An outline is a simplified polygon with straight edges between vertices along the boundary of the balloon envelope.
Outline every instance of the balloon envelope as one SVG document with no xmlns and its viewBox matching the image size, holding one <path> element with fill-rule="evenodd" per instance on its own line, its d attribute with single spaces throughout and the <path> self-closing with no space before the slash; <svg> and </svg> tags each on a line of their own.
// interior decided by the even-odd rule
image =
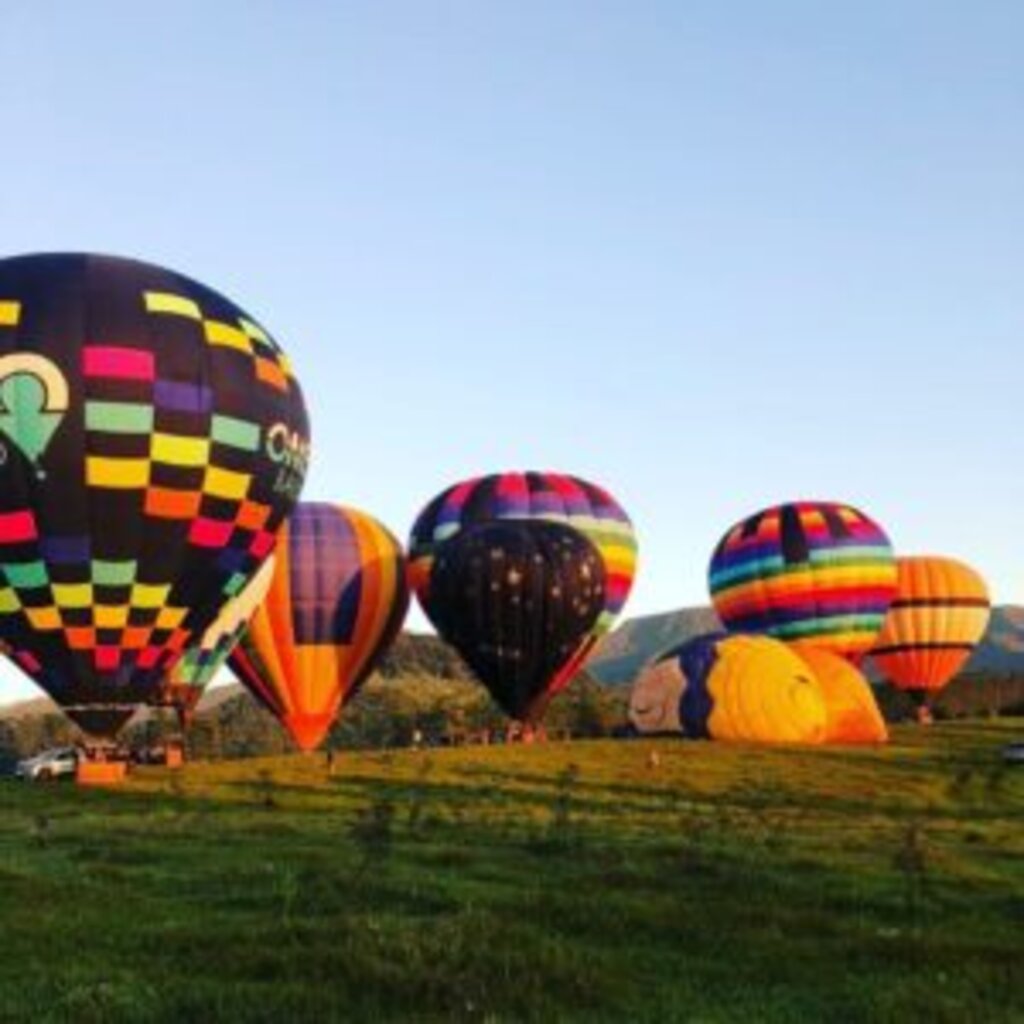
<svg viewBox="0 0 1024 1024">
<path fill-rule="evenodd" d="M 301 392 L 278 345 L 258 323 L 221 295 L 181 275 L 144 263 L 89 255 L 24 256 L 0 261 L 0 635 L 15 661 L 88 732 L 113 736 L 138 705 L 150 699 L 184 650 L 197 642 L 228 600 L 240 592 L 272 550 L 275 532 L 301 489 L 308 455 L 308 426 Z"/>
<path fill-rule="evenodd" d="M 676 733 L 692 738 L 769 743 L 783 742 L 817 744 L 826 736 L 826 710 L 818 683 L 804 662 L 783 643 L 764 636 L 709 634 L 691 639 L 662 655 L 639 675 L 630 696 L 629 721 L 641 734 Z"/>
<path fill-rule="evenodd" d="M 938 556 L 920 556 L 898 558 L 898 589 L 872 653 L 874 661 L 893 685 L 904 690 L 935 691 L 943 688 L 963 666 L 985 633 L 990 615 L 990 600 L 986 582 L 973 568 L 955 559 Z"/>
<path fill-rule="evenodd" d="M 857 667 L 844 657 L 811 645 L 795 645 L 794 649 L 812 672 L 820 687 L 827 715 L 825 742 L 841 744 L 882 743 L 888 740 L 888 731 L 870 684 Z"/>
<path fill-rule="evenodd" d="M 605 601 L 591 634 L 547 688 L 552 694 L 567 685 L 600 637 L 610 629 L 625 604 L 636 573 L 637 545 L 634 529 L 627 514 L 611 494 L 595 484 L 570 475 L 550 472 L 509 472 L 468 479 L 441 492 L 422 510 L 413 527 L 410 540 L 410 583 L 422 602 L 429 598 L 430 575 L 435 555 L 441 546 L 467 526 L 508 519 L 558 522 L 576 529 L 595 545 L 603 561 Z"/>
<path fill-rule="evenodd" d="M 551 694 L 552 684 L 588 641 L 605 604 L 604 563 L 595 545 L 579 532 L 563 524 L 538 520 L 502 520 L 465 528 L 436 551 L 427 588 L 419 595 L 423 608 L 442 638 L 454 646 L 504 710 L 515 719 L 539 719 Z"/>
<path fill-rule="evenodd" d="M 398 541 L 379 521 L 359 510 L 323 503 L 301 503 L 282 529 L 276 553 L 276 568 L 268 593 L 230 657 L 230 667 L 255 696 L 282 722 L 298 745 L 307 751 L 321 743 L 345 701 L 351 698 L 375 666 L 402 627 L 409 601 L 404 554 Z"/>
<path fill-rule="evenodd" d="M 807 642 L 854 658 L 865 654 L 874 642 L 896 589 L 896 567 L 891 545 L 883 530 L 863 513 L 848 505 L 826 502 L 799 502 L 768 508 L 736 524 L 724 535 L 713 554 L 709 571 L 709 587 L 716 612 L 730 630 L 763 634 L 780 639 Z"/>
</svg>

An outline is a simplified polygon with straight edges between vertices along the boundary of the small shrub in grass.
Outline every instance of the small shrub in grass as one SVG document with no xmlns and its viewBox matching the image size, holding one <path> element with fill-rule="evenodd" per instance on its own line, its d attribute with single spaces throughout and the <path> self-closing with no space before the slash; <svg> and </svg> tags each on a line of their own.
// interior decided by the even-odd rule
<svg viewBox="0 0 1024 1024">
<path fill-rule="evenodd" d="M 112 978 L 75 984 L 56 997 L 53 1019 L 73 1021 L 77 1024 L 104 1024 L 111 1021 L 143 1021 L 156 1019 L 160 1007 L 157 993 L 152 987 L 139 979 L 129 978 Z"/>
<path fill-rule="evenodd" d="M 535 836 L 529 844 L 535 851 L 543 853 L 564 852 L 579 845 L 581 838 L 574 819 L 574 795 L 580 776 L 579 765 L 571 763 L 559 773 L 550 802 L 550 814 L 547 826 L 540 834 Z"/>
<path fill-rule="evenodd" d="M 387 795 L 380 795 L 359 813 L 350 830 L 350 835 L 359 849 L 361 858 L 356 877 L 361 878 L 368 868 L 372 865 L 376 871 L 383 871 L 391 855 L 395 814 L 394 804 Z"/>
<path fill-rule="evenodd" d="M 299 877 L 296 871 L 289 866 L 285 865 L 275 869 L 276 888 L 280 899 L 280 924 L 286 930 L 291 928 L 292 922 L 292 916 L 299 894 Z"/>
<path fill-rule="evenodd" d="M 256 787 L 259 805 L 265 810 L 275 810 L 278 806 L 274 793 L 276 787 L 272 772 L 267 769 L 262 769 L 258 772 Z"/>
<path fill-rule="evenodd" d="M 676 817 L 681 838 L 680 859 L 683 870 L 689 873 L 695 873 L 705 869 L 708 862 L 706 847 L 712 828 L 712 823 L 708 815 L 702 813 L 696 807 Z"/>
<path fill-rule="evenodd" d="M 433 759 L 428 756 L 423 758 L 416 771 L 416 785 L 412 788 L 407 805 L 407 822 L 410 832 L 418 834 L 426 830 L 431 819 L 426 815 L 426 811 L 430 796 L 429 779 L 433 771 L 434 765 Z"/>
<path fill-rule="evenodd" d="M 45 849 L 48 843 L 50 832 L 50 817 L 44 813 L 40 813 L 35 816 L 33 820 L 33 826 L 31 832 L 31 837 L 33 845 L 39 849 Z"/>
<path fill-rule="evenodd" d="M 900 836 L 899 844 L 892 861 L 894 868 L 900 873 L 903 907 L 909 931 L 915 941 L 919 939 L 925 900 L 928 894 L 928 859 L 924 829 L 920 821 L 914 820 L 907 823 Z"/>
</svg>

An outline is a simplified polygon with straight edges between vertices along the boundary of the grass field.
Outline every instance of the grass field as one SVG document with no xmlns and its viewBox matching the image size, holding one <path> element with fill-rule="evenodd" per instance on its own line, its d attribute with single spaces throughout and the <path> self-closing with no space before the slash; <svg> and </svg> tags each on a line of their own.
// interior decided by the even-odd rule
<svg viewBox="0 0 1024 1024">
<path fill-rule="evenodd" d="M 69 785 L 0 784 L 0 1016 L 4 1020 L 60 1021 L 551 1020 L 620 1021 L 1024 1021 L 1024 768 L 1003 767 L 998 748 L 1024 730 L 1021 721 L 899 730 L 888 749 L 760 749 L 677 742 L 600 742 L 339 756 L 330 776 L 323 756 L 191 765 L 183 771 L 140 770 L 120 792 L 83 791 Z"/>
</svg>

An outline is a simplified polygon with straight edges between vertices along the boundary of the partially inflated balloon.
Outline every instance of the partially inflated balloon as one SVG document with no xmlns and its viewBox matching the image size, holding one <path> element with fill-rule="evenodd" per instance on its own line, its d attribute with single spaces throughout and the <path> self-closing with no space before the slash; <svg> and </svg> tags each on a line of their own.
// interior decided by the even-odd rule
<svg viewBox="0 0 1024 1024">
<path fill-rule="evenodd" d="M 395 638 L 405 618 L 409 601 L 404 554 L 398 541 L 377 519 L 356 509 L 322 503 L 301 503 L 281 530 L 276 554 L 277 567 L 266 598 L 229 658 L 231 667 L 248 689 L 282 722 L 301 749 L 310 750 L 322 741 L 345 701 L 351 698 Z"/>
<path fill-rule="evenodd" d="M 827 714 L 825 742 L 844 744 L 882 743 L 888 740 L 888 731 L 868 681 L 860 671 L 846 658 L 810 645 L 798 645 L 795 650 L 812 671 L 820 687 Z"/>
<path fill-rule="evenodd" d="M 308 426 L 301 392 L 278 345 L 258 323 L 222 296 L 178 274 L 142 263 L 87 255 L 51 255 L 0 260 L 0 634 L 15 661 L 85 729 L 101 737 L 115 734 L 138 704 L 148 701 L 185 650 L 200 639 L 228 600 L 240 592 L 272 550 L 275 533 L 301 489 L 308 456 Z"/>
<path fill-rule="evenodd" d="M 689 687 L 689 681 L 680 664 L 670 651 L 643 669 L 634 682 L 630 695 L 628 718 L 633 727 L 642 735 L 681 734 L 707 738 L 706 723 L 701 725 L 709 709 L 701 709 L 700 720 L 693 713 L 689 717 L 689 729 L 684 722 L 682 702 L 685 693 L 690 692 L 692 701 L 693 688 Z"/>
<path fill-rule="evenodd" d="M 896 589 L 896 567 L 891 545 L 881 528 L 861 512 L 848 505 L 823 502 L 799 502 L 765 509 L 730 528 L 717 546 L 709 568 L 709 586 L 715 609 L 729 630 L 764 634 L 779 639 L 806 642 L 856 659 L 868 651 L 878 633 Z"/>
<path fill-rule="evenodd" d="M 691 738 L 770 743 L 780 742 L 818 744 L 826 737 L 827 714 L 819 685 L 805 663 L 783 643 L 761 636 L 710 634 L 692 639 L 662 655 L 639 675 L 631 694 L 629 720 L 641 734 L 680 733 Z"/>
<path fill-rule="evenodd" d="M 438 549 L 431 569 L 429 586 L 418 594 L 424 610 L 443 639 L 452 644 L 506 712 L 516 719 L 539 719 L 551 694 L 552 683 L 576 657 L 581 646 L 587 643 L 605 604 L 605 569 L 597 547 L 581 533 L 563 524 L 536 520 L 503 520 L 464 528 Z"/>
<path fill-rule="evenodd" d="M 452 486 L 435 497 L 420 514 L 413 527 L 410 542 L 410 581 L 420 600 L 427 598 L 432 564 L 438 548 L 467 526 L 505 519 L 553 521 L 571 526 L 588 538 L 596 547 L 603 561 L 605 594 L 604 603 L 591 635 L 550 684 L 552 694 L 567 685 L 598 639 L 610 629 L 626 602 L 636 573 L 637 543 L 630 519 L 616 500 L 603 488 L 574 476 L 549 472 L 509 472 L 474 478 Z"/>
<path fill-rule="evenodd" d="M 199 644 L 190 647 L 169 672 L 150 704 L 154 706 L 175 708 L 183 728 L 188 726 L 195 709 L 206 688 L 224 664 L 255 613 L 266 597 L 275 571 L 275 559 L 272 555 L 263 564 L 239 595 L 229 600 L 215 621 L 205 632 Z"/>
<path fill-rule="evenodd" d="M 969 566 L 951 557 L 900 557 L 898 590 L 872 652 L 874 660 L 890 682 L 898 688 L 923 693 L 936 691 L 944 687 L 963 666 L 985 633 L 990 615 L 990 602 L 987 586 L 981 576 Z"/>
</svg>

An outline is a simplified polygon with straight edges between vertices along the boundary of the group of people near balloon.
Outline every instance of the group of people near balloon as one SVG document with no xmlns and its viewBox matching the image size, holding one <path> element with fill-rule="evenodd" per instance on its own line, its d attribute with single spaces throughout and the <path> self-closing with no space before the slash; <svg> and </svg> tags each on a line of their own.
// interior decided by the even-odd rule
<svg viewBox="0 0 1024 1024">
<path fill-rule="evenodd" d="M 636 572 L 637 544 L 630 518 L 607 490 L 571 475 L 518 471 L 484 476 L 449 486 L 427 504 L 411 530 L 408 554 L 385 526 L 365 512 L 335 504 L 298 503 L 311 447 L 302 392 L 287 358 L 269 332 L 225 297 L 179 274 L 134 261 L 79 253 L 0 259 L 0 650 L 55 700 L 100 749 L 141 706 L 173 706 L 186 726 L 202 692 L 225 662 L 304 750 L 317 746 L 402 628 L 412 591 L 441 637 L 454 646 L 509 717 L 539 722 L 550 699 L 570 682 L 625 604 Z M 893 684 L 928 693 L 952 677 L 984 631 L 989 607 L 984 584 L 974 571 L 950 559 L 896 559 L 883 531 L 860 511 L 842 504 L 799 502 L 765 510 L 728 530 L 710 562 L 711 598 L 728 632 L 697 638 L 658 657 L 636 682 L 629 713 L 636 730 L 735 740 L 880 741 L 886 729 L 858 664 L 868 652 Z"/>
</svg>

